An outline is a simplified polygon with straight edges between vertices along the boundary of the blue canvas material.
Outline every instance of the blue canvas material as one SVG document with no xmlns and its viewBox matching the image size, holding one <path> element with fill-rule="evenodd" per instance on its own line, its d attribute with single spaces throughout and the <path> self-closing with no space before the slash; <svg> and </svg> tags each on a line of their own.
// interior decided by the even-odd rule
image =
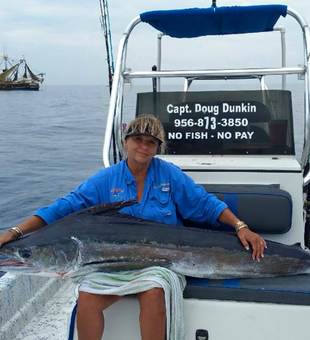
<svg viewBox="0 0 310 340">
<path fill-rule="evenodd" d="M 216 35 L 237 34 L 261 32 L 272 31 L 274 26 L 278 20 L 280 16 L 286 17 L 287 11 L 287 6 L 281 5 L 263 5 L 261 6 L 240 6 L 208 8 L 193 8 L 177 10 L 162 10 L 146 12 L 139 15 L 142 21 L 149 24 L 166 35 L 177 38 L 191 38 L 208 35 Z"/>
</svg>

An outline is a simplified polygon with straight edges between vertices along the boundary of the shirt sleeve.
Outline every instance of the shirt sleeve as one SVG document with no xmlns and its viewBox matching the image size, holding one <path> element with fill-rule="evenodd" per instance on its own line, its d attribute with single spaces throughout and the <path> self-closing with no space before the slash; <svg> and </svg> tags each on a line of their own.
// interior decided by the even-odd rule
<svg viewBox="0 0 310 340">
<path fill-rule="evenodd" d="M 99 187 L 104 185 L 104 177 L 100 175 L 101 171 L 85 181 L 80 184 L 76 190 L 72 192 L 68 195 L 62 198 L 57 199 L 54 203 L 49 206 L 43 207 L 37 210 L 34 215 L 41 217 L 48 225 L 70 214 L 75 212 L 101 203 L 102 199 L 99 191 Z"/>
<path fill-rule="evenodd" d="M 189 176 L 182 172 L 179 168 L 175 167 L 175 170 L 171 173 L 172 191 L 172 196 L 177 208 L 178 212 L 183 219 L 199 222 L 207 222 L 215 226 L 219 226 L 218 218 L 223 211 L 228 206 L 224 202 L 218 199 L 215 195 L 207 193 L 201 185 L 197 185 Z"/>
</svg>

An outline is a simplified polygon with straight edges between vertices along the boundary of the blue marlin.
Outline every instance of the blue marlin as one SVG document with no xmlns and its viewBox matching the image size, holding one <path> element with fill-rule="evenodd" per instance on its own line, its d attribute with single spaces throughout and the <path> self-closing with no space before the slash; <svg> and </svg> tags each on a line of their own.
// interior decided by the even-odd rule
<svg viewBox="0 0 310 340">
<path fill-rule="evenodd" d="M 174 226 L 142 219 L 123 214 L 118 211 L 122 208 L 137 202 L 131 201 L 123 201 L 95 206 L 72 214 L 45 227 L 32 234 L 21 239 L 4 244 L 0 249 L 0 270 L 23 274 L 68 278 L 84 275 L 92 271 L 115 272 L 125 270 L 132 270 L 154 266 L 160 266 L 168 268 L 177 273 L 192 277 L 216 279 L 273 277 L 310 273 L 310 252 L 299 245 L 290 246 L 270 241 L 266 241 L 268 247 L 264 253 L 264 258 L 259 262 L 253 260 L 250 252 L 243 247 L 235 233 L 213 231 L 199 228 Z"/>
</svg>

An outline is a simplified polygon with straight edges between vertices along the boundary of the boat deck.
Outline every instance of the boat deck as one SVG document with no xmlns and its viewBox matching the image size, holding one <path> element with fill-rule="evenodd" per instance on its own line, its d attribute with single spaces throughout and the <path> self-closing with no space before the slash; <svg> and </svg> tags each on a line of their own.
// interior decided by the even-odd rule
<svg viewBox="0 0 310 340">
<path fill-rule="evenodd" d="M 69 318 L 76 300 L 75 295 L 75 285 L 69 281 L 23 275 L 18 276 L 8 273 L 0 278 L 0 298 L 1 302 L 0 309 L 0 340 L 43 340 L 47 339 L 52 340 L 62 340 L 66 338 L 68 323 Z"/>
<path fill-rule="evenodd" d="M 62 340 L 67 338 L 70 316 L 76 300 L 75 293 L 76 285 L 68 281 L 26 276 L 16 276 L 9 273 L 0 278 L 1 317 L 0 340 L 6 340 L 10 339 L 21 340 Z M 300 275 L 298 276 L 258 279 L 226 280 L 188 279 L 188 284 L 184 293 L 185 301 L 185 315 L 187 319 L 193 304 L 202 303 L 233 304 L 238 308 L 248 308 L 253 308 L 253 303 L 259 303 L 261 309 L 272 305 L 286 313 L 292 306 L 296 311 L 299 307 L 302 313 L 306 312 L 305 308 L 310 311 L 310 275 Z M 123 304 L 133 304 L 129 297 Z M 37 291 L 34 295 L 32 290 Z M 111 319 L 116 320 L 114 315 Z M 17 290 L 21 293 L 16 294 Z M 14 296 L 19 298 L 15 300 Z"/>
<path fill-rule="evenodd" d="M 71 313 L 76 301 L 74 291 L 75 293 L 75 285 L 70 282 L 66 282 L 59 290 L 50 301 L 47 302 L 44 306 L 25 328 L 16 336 L 15 340 L 62 340 L 67 339 L 66 335 L 68 331 L 69 322 Z"/>
</svg>

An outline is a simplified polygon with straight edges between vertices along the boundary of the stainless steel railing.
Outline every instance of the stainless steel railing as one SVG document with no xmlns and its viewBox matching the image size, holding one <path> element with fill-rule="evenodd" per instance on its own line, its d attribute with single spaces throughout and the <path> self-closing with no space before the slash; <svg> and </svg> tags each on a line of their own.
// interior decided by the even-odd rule
<svg viewBox="0 0 310 340">
<path fill-rule="evenodd" d="M 305 98 L 304 117 L 304 143 L 302 152 L 301 165 L 303 170 L 308 162 L 310 144 L 309 139 L 309 114 L 310 110 L 309 95 L 309 85 L 310 81 L 309 68 L 309 62 L 310 31 L 308 25 L 301 15 L 289 7 L 286 13 L 296 19 L 302 29 L 304 42 L 304 65 L 301 67 L 286 67 L 285 60 L 285 56 L 282 51 L 282 67 L 276 68 L 261 68 L 239 69 L 212 69 L 188 71 L 178 70 L 170 70 L 164 71 L 160 70 L 151 72 L 145 71 L 132 72 L 126 70 L 126 56 L 129 37 L 132 31 L 141 21 L 139 16 L 134 19 L 127 27 L 120 41 L 119 46 L 118 56 L 116 64 L 106 128 L 104 139 L 103 154 L 103 162 L 105 167 L 110 166 L 110 153 L 113 130 L 116 139 L 117 147 L 117 152 L 120 158 L 124 152 L 122 140 L 122 119 L 123 91 L 124 81 L 136 78 L 177 78 L 181 77 L 185 78 L 185 84 L 190 79 L 223 79 L 231 77 L 250 78 L 256 77 L 263 80 L 265 76 L 274 75 L 282 75 L 282 86 L 285 86 L 285 76 L 293 74 L 305 76 L 305 87 L 304 94 Z M 285 51 L 285 42 L 283 34 L 286 31 L 282 28 L 278 28 L 281 32 L 282 48 L 283 52 L 283 43 Z M 310 182 L 310 171 L 304 177 L 304 186 Z"/>
</svg>

